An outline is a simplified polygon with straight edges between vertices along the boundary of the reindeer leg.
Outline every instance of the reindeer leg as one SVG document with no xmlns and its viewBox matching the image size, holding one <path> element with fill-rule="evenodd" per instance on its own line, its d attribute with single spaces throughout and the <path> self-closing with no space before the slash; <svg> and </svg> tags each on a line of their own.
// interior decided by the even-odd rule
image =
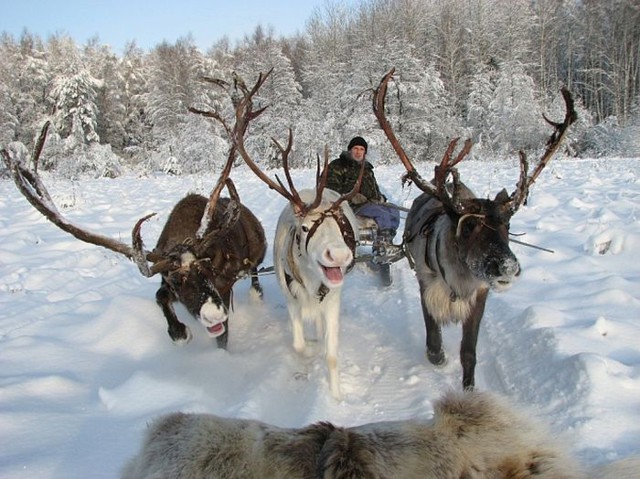
<svg viewBox="0 0 640 479">
<path fill-rule="evenodd" d="M 306 347 L 306 343 L 304 335 L 304 325 L 302 316 L 299 306 L 293 301 L 289 300 L 287 305 L 290 319 L 293 339 L 293 347 L 296 352 L 301 354 L 305 352 Z"/>
<path fill-rule="evenodd" d="M 423 313 L 426 330 L 426 342 L 427 356 L 430 362 L 435 365 L 440 365 L 444 364 L 446 357 L 445 353 L 442 347 L 442 334 L 441 327 L 428 312 L 423 305 Z"/>
<path fill-rule="evenodd" d="M 172 304 L 177 299 L 168 286 L 163 277 L 161 285 L 156 294 L 156 302 L 161 308 L 168 324 L 168 333 L 174 343 L 181 344 L 186 344 L 192 339 L 192 335 L 188 327 L 179 321 Z"/>
<path fill-rule="evenodd" d="M 475 385 L 475 380 L 474 376 L 476 363 L 476 348 L 479 329 L 483 315 L 488 294 L 488 290 L 482 290 L 477 293 L 477 298 L 469 317 L 463 322 L 462 329 L 462 339 L 461 343 L 460 356 L 463 372 L 463 376 L 462 385 L 464 390 L 473 390 Z"/>
<path fill-rule="evenodd" d="M 324 315 L 324 322 L 326 326 L 325 335 L 325 354 L 328 371 L 330 390 L 333 397 L 338 400 L 341 398 L 339 375 L 337 364 L 338 360 L 339 326 L 339 318 L 340 302 L 338 296 L 336 302 L 336 298 L 331 298 L 330 302 L 326 305 L 326 309 Z"/>
<path fill-rule="evenodd" d="M 223 326 L 225 327 L 225 332 L 216 338 L 217 347 L 220 349 L 227 349 L 229 331 L 228 327 L 229 321 L 228 319 L 223 322 Z"/>
<path fill-rule="evenodd" d="M 421 299 L 421 303 L 426 331 L 426 351 L 427 357 L 432 364 L 437 365 L 442 365 L 446 359 L 445 353 L 442 347 L 442 332 L 440 324 L 437 323 L 429 311 L 428 307 L 425 303 L 425 294 L 423 285 L 420 283 Z"/>
<path fill-rule="evenodd" d="M 259 280 L 259 277 L 257 271 L 257 267 L 253 267 L 250 272 L 251 282 L 251 287 L 257 294 L 259 298 L 263 298 L 263 290 Z"/>
<path fill-rule="evenodd" d="M 216 341 L 218 349 L 227 349 L 228 340 L 229 334 L 229 316 L 231 313 L 231 300 L 232 292 L 231 290 L 227 293 L 222 295 L 222 300 L 228 312 L 227 318 L 223 323 L 224 329 L 225 327 L 225 332 L 219 336 L 216 337 Z"/>
</svg>

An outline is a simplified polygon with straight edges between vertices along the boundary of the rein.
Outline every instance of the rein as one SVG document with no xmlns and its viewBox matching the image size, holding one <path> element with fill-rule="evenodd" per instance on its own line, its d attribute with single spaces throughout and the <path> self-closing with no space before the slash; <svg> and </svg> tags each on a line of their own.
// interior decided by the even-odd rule
<svg viewBox="0 0 640 479">
<path fill-rule="evenodd" d="M 487 215 L 477 214 L 473 214 L 469 213 L 464 215 L 458 220 L 458 224 L 456 230 L 456 238 L 460 237 L 462 225 L 463 221 L 471 217 L 483 218 Z M 555 253 L 555 251 L 550 249 L 539 246 L 533 244 L 510 238 L 509 241 L 518 244 L 528 247 L 543 251 L 550 253 Z M 489 229 L 495 231 L 497 230 L 483 221 L 482 221 L 480 225 Z M 515 236 L 521 236 L 516 234 L 508 232 L 510 237 Z"/>
</svg>

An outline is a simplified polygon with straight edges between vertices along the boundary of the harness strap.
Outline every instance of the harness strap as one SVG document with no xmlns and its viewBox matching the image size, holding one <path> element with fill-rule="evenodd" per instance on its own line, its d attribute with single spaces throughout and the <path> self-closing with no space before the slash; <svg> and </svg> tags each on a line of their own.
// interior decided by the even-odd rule
<svg viewBox="0 0 640 479">
<path fill-rule="evenodd" d="M 429 210 L 427 218 L 420 228 L 420 234 L 427 238 L 424 257 L 426 266 L 433 271 L 438 271 L 444 282 L 448 287 L 450 291 L 449 297 L 451 302 L 457 301 L 458 295 L 447 280 L 445 270 L 443 266 L 438 260 L 441 251 L 439 238 L 435 233 L 435 224 L 437 220 L 444 212 L 444 208 L 440 206 Z M 429 242 L 436 240 L 435 247 L 435 257 L 432 258 L 429 253 L 431 243 Z"/>
<path fill-rule="evenodd" d="M 288 250 L 287 261 L 292 273 L 290 275 L 286 270 L 284 274 L 287 287 L 292 296 L 297 297 L 292 291 L 291 284 L 294 280 L 305 287 L 304 282 L 301 277 L 298 269 L 294 261 L 294 255 L 293 250 L 294 242 L 291 241 Z M 323 284 L 321 284 L 316 293 L 319 302 L 322 302 L 330 290 Z M 295 229 L 291 229 L 291 240 L 295 238 Z M 298 243 L 298 248 L 299 246 L 299 240 Z"/>
<path fill-rule="evenodd" d="M 291 293 L 290 283 L 294 280 L 303 286 L 305 285 L 301 277 L 294 261 L 294 255 L 293 251 L 294 245 L 294 240 L 299 245 L 299 239 L 294 228 L 290 229 L 290 239 L 287 257 L 287 263 L 291 269 L 291 275 L 285 272 L 285 278 L 287 282 L 287 285 Z"/>
</svg>

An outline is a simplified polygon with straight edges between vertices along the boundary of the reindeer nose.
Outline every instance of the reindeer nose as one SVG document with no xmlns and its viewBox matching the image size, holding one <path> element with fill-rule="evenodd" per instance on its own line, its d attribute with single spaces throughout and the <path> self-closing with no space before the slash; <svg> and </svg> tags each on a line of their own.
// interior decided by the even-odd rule
<svg viewBox="0 0 640 479">
<path fill-rule="evenodd" d="M 348 247 L 340 246 L 330 246 L 325 249 L 323 256 L 328 265 L 335 266 L 344 266 L 350 264 L 353 258 L 353 255 L 351 251 Z"/>
<path fill-rule="evenodd" d="M 494 278 L 507 277 L 515 277 L 519 276 L 520 272 L 520 267 L 519 263 L 516 258 L 507 258 L 503 259 L 493 259 L 488 263 L 487 268 L 487 272 L 489 276 Z"/>
</svg>

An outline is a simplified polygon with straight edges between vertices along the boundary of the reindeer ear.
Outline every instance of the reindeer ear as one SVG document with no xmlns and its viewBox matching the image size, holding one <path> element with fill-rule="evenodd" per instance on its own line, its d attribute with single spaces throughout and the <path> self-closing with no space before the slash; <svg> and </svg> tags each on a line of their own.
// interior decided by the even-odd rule
<svg viewBox="0 0 640 479">
<path fill-rule="evenodd" d="M 496 204 L 498 213 L 502 220 L 508 223 L 514 212 L 512 208 L 513 202 L 511 197 L 504 187 L 495 197 L 494 202 Z"/>
<path fill-rule="evenodd" d="M 500 204 L 504 204 L 510 201 L 510 197 L 508 193 L 504 187 L 496 196 L 494 200 L 496 203 Z"/>
</svg>

